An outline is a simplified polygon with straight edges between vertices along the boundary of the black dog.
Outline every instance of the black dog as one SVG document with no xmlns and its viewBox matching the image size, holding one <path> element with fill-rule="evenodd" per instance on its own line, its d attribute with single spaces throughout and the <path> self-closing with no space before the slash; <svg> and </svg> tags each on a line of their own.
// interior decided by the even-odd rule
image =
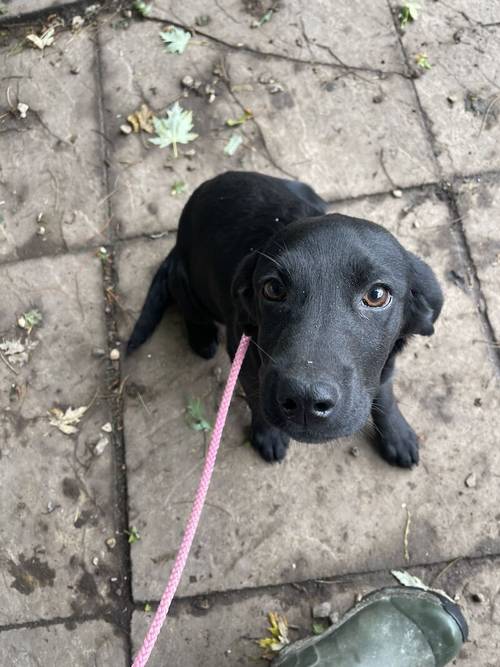
<svg viewBox="0 0 500 667">
<path fill-rule="evenodd" d="M 351 434 L 363 427 L 371 412 L 381 454 L 390 463 L 409 468 L 418 462 L 418 442 L 415 434 L 398 409 L 391 386 L 395 355 L 411 334 L 431 335 L 442 306 L 442 292 L 429 266 L 403 248 L 391 234 L 374 223 L 338 214 L 327 215 L 325 202 L 306 184 L 248 172 L 228 172 L 202 184 L 189 199 L 181 215 L 176 246 L 158 269 L 128 344 L 129 352 L 141 345 L 153 332 L 168 305 L 175 301 L 184 315 L 190 345 L 197 354 L 208 359 L 214 356 L 218 342 L 217 322 L 226 324 L 228 353 L 233 356 L 243 331 L 253 339 L 240 377 L 252 412 L 252 443 L 266 461 L 280 461 L 285 457 L 290 437 L 304 442 L 320 442 Z"/>
</svg>

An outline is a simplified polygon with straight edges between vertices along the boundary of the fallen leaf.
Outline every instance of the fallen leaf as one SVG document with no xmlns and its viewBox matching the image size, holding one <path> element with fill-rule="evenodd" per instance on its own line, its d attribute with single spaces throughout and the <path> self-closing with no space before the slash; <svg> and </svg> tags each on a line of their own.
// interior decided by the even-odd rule
<svg viewBox="0 0 500 667">
<path fill-rule="evenodd" d="M 270 636 L 261 639 L 257 641 L 258 645 L 264 649 L 264 657 L 267 658 L 273 657 L 273 653 L 279 652 L 283 648 L 290 643 L 288 635 L 288 624 L 286 618 L 275 612 L 270 612 L 268 615 L 270 626 L 266 629 Z"/>
<path fill-rule="evenodd" d="M 259 20 L 254 20 L 251 24 L 250 28 L 258 28 L 270 21 L 273 15 L 275 10 L 272 8 L 263 14 Z"/>
<path fill-rule="evenodd" d="M 19 339 L 15 339 L 11 340 L 4 340 L 0 345 L 0 351 L 8 358 L 9 362 L 22 366 L 28 362 L 29 358 L 29 352 L 36 348 L 38 344 L 38 341 L 27 340 L 23 342 Z"/>
<path fill-rule="evenodd" d="M 68 407 L 65 412 L 56 407 L 49 410 L 50 420 L 49 419 L 50 424 L 58 428 L 62 432 L 67 435 L 71 435 L 77 433 L 79 429 L 75 426 L 81 421 L 81 419 L 88 409 L 88 406 L 84 406 L 75 409 Z"/>
<path fill-rule="evenodd" d="M 187 413 L 187 423 L 193 430 L 207 432 L 211 430 L 212 426 L 206 419 L 204 415 L 204 410 L 202 402 L 200 399 L 192 399 L 188 404 L 186 409 Z"/>
<path fill-rule="evenodd" d="M 181 29 L 174 26 L 168 26 L 165 32 L 160 32 L 160 37 L 164 42 L 169 53 L 176 54 L 182 54 L 185 50 L 191 38 L 191 34 Z"/>
<path fill-rule="evenodd" d="M 101 436 L 96 444 L 95 443 L 94 450 L 94 455 L 99 456 L 101 456 L 109 443 L 109 438 L 106 436 Z"/>
<path fill-rule="evenodd" d="M 327 624 L 319 622 L 313 622 L 312 626 L 312 630 L 314 635 L 318 635 L 322 634 L 327 630 L 329 626 Z"/>
<path fill-rule="evenodd" d="M 433 67 L 432 66 L 429 62 L 428 57 L 425 53 L 420 53 L 415 56 L 415 60 L 418 67 L 429 70 Z"/>
<path fill-rule="evenodd" d="M 178 158 L 177 143 L 186 144 L 196 139 L 199 136 L 191 131 L 193 127 L 192 116 L 192 112 L 185 110 L 176 102 L 167 112 L 167 118 L 153 118 L 154 127 L 157 137 L 148 140 L 161 148 L 165 148 L 171 145 L 173 146 L 174 157 Z"/>
<path fill-rule="evenodd" d="M 49 28 L 39 36 L 33 33 L 26 36 L 26 40 L 28 40 L 35 47 L 42 50 L 54 43 L 54 37 L 55 31 L 53 27 Z"/>
<path fill-rule="evenodd" d="M 244 111 L 243 115 L 236 119 L 232 119 L 232 118 L 226 120 L 226 125 L 230 127 L 241 125 L 247 121 L 253 118 L 253 114 L 250 110 L 246 109 L 244 109 Z"/>
<path fill-rule="evenodd" d="M 129 531 L 124 531 L 129 535 L 128 540 L 129 544 L 133 544 L 139 541 L 141 538 L 140 534 L 135 526 L 132 526 Z"/>
<path fill-rule="evenodd" d="M 148 16 L 151 12 L 152 8 L 150 4 L 148 4 L 142 0 L 135 0 L 132 5 L 133 9 L 139 14 L 144 17 Z"/>
<path fill-rule="evenodd" d="M 134 133 L 138 133 L 142 130 L 151 134 L 154 132 L 153 120 L 154 116 L 152 112 L 146 104 L 142 104 L 140 109 L 129 115 L 126 119 L 132 128 Z"/>
<path fill-rule="evenodd" d="M 408 23 L 415 21 L 418 17 L 419 12 L 421 8 L 420 3 L 413 0 L 407 0 L 404 4 L 400 9 L 399 15 L 400 27 L 405 28 Z"/>
<path fill-rule="evenodd" d="M 183 181 L 175 181 L 171 189 L 171 195 L 174 196 L 185 193 L 187 189 L 187 184 Z"/>
<path fill-rule="evenodd" d="M 233 156 L 236 151 L 239 147 L 243 141 L 241 136 L 234 132 L 231 136 L 224 149 L 224 153 L 229 156 Z"/>
<path fill-rule="evenodd" d="M 149 603 L 145 603 L 144 608 L 144 612 L 148 613 L 152 611 L 152 608 L 150 604 Z"/>
<path fill-rule="evenodd" d="M 31 309 L 21 315 L 18 319 L 18 325 L 22 328 L 26 330 L 29 334 L 35 326 L 37 326 L 43 321 L 43 317 L 39 310 L 35 309 Z"/>
<path fill-rule="evenodd" d="M 399 583 L 406 587 L 417 588 L 426 591 L 440 594 L 452 601 L 454 600 L 444 591 L 440 589 L 435 589 L 426 585 L 417 577 L 405 571 L 395 570 L 391 570 L 391 574 L 397 579 Z"/>
<path fill-rule="evenodd" d="M 410 574 L 409 572 L 396 570 L 391 570 L 391 574 L 404 586 L 408 587 L 419 588 L 423 590 L 428 590 L 428 588 L 419 578 L 415 576 Z"/>
</svg>

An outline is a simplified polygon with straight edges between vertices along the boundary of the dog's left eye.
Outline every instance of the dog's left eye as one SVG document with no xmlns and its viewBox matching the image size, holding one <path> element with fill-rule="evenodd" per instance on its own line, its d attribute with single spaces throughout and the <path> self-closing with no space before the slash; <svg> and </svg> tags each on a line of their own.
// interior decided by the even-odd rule
<svg viewBox="0 0 500 667">
<path fill-rule="evenodd" d="M 382 285 L 378 284 L 372 287 L 364 294 L 363 299 L 363 303 L 367 306 L 373 308 L 380 308 L 385 306 L 389 304 L 392 299 L 390 291 Z"/>
<path fill-rule="evenodd" d="M 275 301 L 283 301 L 286 297 L 286 290 L 283 284 L 278 280 L 273 278 L 268 280 L 263 284 L 262 289 L 262 293 L 264 297 L 268 300 Z"/>
</svg>

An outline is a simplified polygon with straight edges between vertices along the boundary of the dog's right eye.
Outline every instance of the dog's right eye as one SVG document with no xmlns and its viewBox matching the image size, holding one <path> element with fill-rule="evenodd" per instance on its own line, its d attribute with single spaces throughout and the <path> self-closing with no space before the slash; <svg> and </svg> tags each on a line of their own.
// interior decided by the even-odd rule
<svg viewBox="0 0 500 667">
<path fill-rule="evenodd" d="M 263 284 L 262 291 L 263 296 L 268 300 L 275 301 L 283 301 L 286 297 L 286 290 L 283 284 L 279 280 L 275 279 L 269 279 Z"/>
</svg>

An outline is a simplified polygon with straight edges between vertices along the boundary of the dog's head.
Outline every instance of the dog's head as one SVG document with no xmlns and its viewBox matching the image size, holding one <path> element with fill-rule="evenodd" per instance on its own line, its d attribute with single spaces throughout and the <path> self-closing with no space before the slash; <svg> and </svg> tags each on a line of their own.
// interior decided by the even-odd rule
<svg viewBox="0 0 500 667">
<path fill-rule="evenodd" d="M 253 336 L 261 357 L 260 379 L 262 408 L 269 422 L 299 441 L 316 442 L 348 435 L 361 428 L 367 420 L 383 369 L 392 351 L 412 334 L 431 335 L 442 305 L 442 293 L 431 269 L 413 254 L 405 250 L 389 232 L 374 223 L 336 214 L 296 222 L 279 231 L 262 251 L 253 252 L 241 262 L 233 282 L 232 291 L 237 317 L 244 331 Z"/>
</svg>

